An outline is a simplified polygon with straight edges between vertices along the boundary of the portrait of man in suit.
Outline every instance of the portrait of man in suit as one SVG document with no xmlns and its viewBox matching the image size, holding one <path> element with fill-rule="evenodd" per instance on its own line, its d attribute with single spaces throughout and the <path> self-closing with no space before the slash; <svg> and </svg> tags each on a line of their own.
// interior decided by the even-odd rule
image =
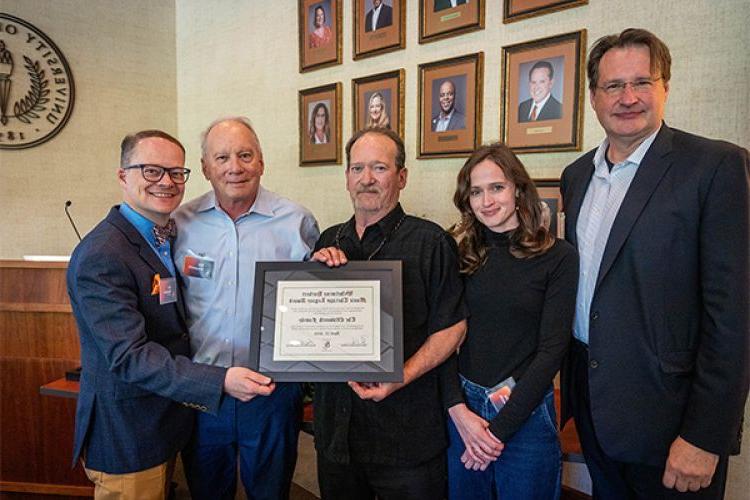
<svg viewBox="0 0 750 500">
<path fill-rule="evenodd" d="M 560 183 L 566 214 L 566 237 L 580 253 L 580 270 L 572 343 L 562 375 L 563 423 L 572 412 L 592 481 L 594 498 L 682 498 L 677 492 L 692 492 L 684 498 L 723 499 L 729 455 L 739 453 L 742 422 L 750 378 L 750 162 L 747 150 L 731 143 L 704 138 L 670 127 L 664 121 L 664 111 L 670 90 L 671 56 L 665 43 L 647 30 L 633 28 L 601 38 L 592 47 L 587 64 L 590 102 L 606 135 L 603 143 L 565 168 Z"/>
<path fill-rule="evenodd" d="M 434 12 L 438 12 L 447 9 L 457 7 L 457 6 L 469 3 L 469 0 L 434 0 Z"/>
<path fill-rule="evenodd" d="M 433 111 L 433 117 L 431 121 L 431 130 L 434 132 L 440 132 L 465 129 L 466 127 L 464 114 L 456 108 L 456 84 L 450 79 L 445 79 L 439 84 L 438 109 Z"/>
<path fill-rule="evenodd" d="M 534 63 L 528 74 L 528 85 L 529 93 L 531 97 L 521 102 L 518 108 L 518 123 L 547 120 L 559 119 L 562 115 L 562 109 L 561 102 L 552 95 L 552 90 L 555 82 L 553 65 L 549 61 L 541 60 Z"/>
<path fill-rule="evenodd" d="M 365 32 L 375 31 L 392 25 L 393 21 L 393 17 L 392 6 L 388 5 L 385 0 L 372 0 L 372 8 L 367 11 L 365 19 Z"/>
</svg>

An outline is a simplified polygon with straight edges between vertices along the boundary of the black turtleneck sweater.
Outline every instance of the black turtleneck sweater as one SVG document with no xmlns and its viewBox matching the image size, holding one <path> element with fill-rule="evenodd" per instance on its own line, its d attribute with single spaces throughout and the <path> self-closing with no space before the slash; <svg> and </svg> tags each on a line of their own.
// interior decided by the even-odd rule
<svg viewBox="0 0 750 500">
<path fill-rule="evenodd" d="M 575 308 L 578 274 L 578 257 L 573 247 L 560 239 L 544 254 L 524 259 L 515 257 L 509 253 L 509 233 L 496 233 L 484 228 L 483 236 L 488 245 L 487 262 L 473 274 L 465 276 L 465 297 L 470 313 L 467 335 L 458 355 L 458 371 L 469 380 L 486 387 L 492 387 L 511 376 L 515 379 L 516 385 L 508 402 L 490 424 L 490 431 L 504 443 L 520 428 L 535 408 L 540 404 L 561 364 L 569 343 Z M 445 385 L 445 401 L 447 408 L 464 401 L 458 375 L 448 375 Z M 448 363 L 456 366 L 455 356 Z"/>
</svg>

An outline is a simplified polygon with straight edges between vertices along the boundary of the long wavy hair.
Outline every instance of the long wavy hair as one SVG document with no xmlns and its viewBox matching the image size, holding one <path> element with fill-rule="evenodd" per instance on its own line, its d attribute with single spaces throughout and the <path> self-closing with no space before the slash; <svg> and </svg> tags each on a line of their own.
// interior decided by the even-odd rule
<svg viewBox="0 0 750 500">
<path fill-rule="evenodd" d="M 327 142 L 330 142 L 330 118 L 329 111 L 327 107 L 323 102 L 320 102 L 314 106 L 310 119 L 309 130 L 309 135 L 311 143 L 315 144 L 315 134 L 316 130 L 315 125 L 315 120 L 318 110 L 321 108 L 325 111 L 325 119 L 324 132 Z"/>
<path fill-rule="evenodd" d="M 385 105 L 385 100 L 383 96 L 380 92 L 374 92 L 370 97 L 368 101 L 367 110 L 367 120 L 365 128 L 371 128 L 375 127 L 380 128 L 390 128 L 390 122 Z M 381 112 L 379 120 L 376 122 L 373 120 L 370 114 L 369 109 L 373 102 L 376 98 L 380 99 Z"/>
<path fill-rule="evenodd" d="M 461 220 L 449 230 L 458 243 L 459 251 L 460 271 L 465 274 L 474 274 L 487 260 L 487 243 L 483 235 L 484 226 L 476 217 L 470 205 L 471 173 L 475 166 L 487 158 L 501 168 L 506 178 L 516 185 L 516 208 L 519 225 L 510 235 L 510 253 L 517 258 L 526 258 L 545 253 L 553 246 L 555 239 L 545 224 L 542 204 L 535 186 L 521 162 L 507 146 L 500 142 L 480 147 L 470 156 L 457 175 L 457 185 L 453 200 L 461 215 Z"/>
</svg>

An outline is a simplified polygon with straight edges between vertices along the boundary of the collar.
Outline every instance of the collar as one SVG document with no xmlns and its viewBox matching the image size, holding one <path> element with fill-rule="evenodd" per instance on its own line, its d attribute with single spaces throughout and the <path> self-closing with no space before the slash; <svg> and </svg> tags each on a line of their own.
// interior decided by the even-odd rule
<svg viewBox="0 0 750 500">
<path fill-rule="evenodd" d="M 546 104 L 551 97 L 551 93 L 550 91 L 540 104 L 536 104 L 532 97 L 532 104 L 531 108 L 532 110 L 536 105 L 538 110 L 537 115 L 539 112 Z M 530 111 L 531 114 L 531 109 Z"/>
<path fill-rule="evenodd" d="M 369 226 L 365 229 L 365 233 L 371 230 L 371 228 L 376 227 L 384 234 L 390 234 L 396 226 L 403 218 L 405 213 L 399 202 L 387 215 L 386 215 L 375 223 Z M 344 234 L 354 235 L 356 240 L 360 239 L 356 236 L 355 217 L 353 216 L 345 223 Z"/>
<path fill-rule="evenodd" d="M 272 195 L 261 185 L 258 190 L 255 201 L 248 211 L 241 215 L 238 219 L 246 216 L 252 213 L 257 213 L 264 216 L 271 217 L 274 215 Z M 204 212 L 214 209 L 223 211 L 216 201 L 216 196 L 214 191 L 210 191 L 205 195 L 196 208 L 196 212 Z"/>
<path fill-rule="evenodd" d="M 153 233 L 154 222 L 145 217 L 136 211 L 126 203 L 123 201 L 119 207 L 119 211 L 127 221 L 131 223 L 147 242 L 153 246 L 156 247 L 155 237 Z"/>
<path fill-rule="evenodd" d="M 455 105 L 451 110 L 451 111 L 448 115 L 444 115 L 442 109 L 440 112 L 438 116 L 438 121 L 443 121 L 450 120 L 455 111 Z"/>
<path fill-rule="evenodd" d="M 487 242 L 488 246 L 505 247 L 510 245 L 510 236 L 514 232 L 516 228 L 503 232 L 497 232 L 493 231 L 489 228 L 487 226 L 483 226 L 483 230 L 485 241 Z"/>
<path fill-rule="evenodd" d="M 644 139 L 638 147 L 623 161 L 615 164 L 612 168 L 612 173 L 629 164 L 633 164 L 638 167 L 656 138 L 659 132 L 664 125 Z M 608 176 L 610 172 L 606 162 L 605 154 L 609 146 L 609 141 L 606 137 L 596 150 L 593 160 L 596 175 L 600 177 Z"/>
</svg>

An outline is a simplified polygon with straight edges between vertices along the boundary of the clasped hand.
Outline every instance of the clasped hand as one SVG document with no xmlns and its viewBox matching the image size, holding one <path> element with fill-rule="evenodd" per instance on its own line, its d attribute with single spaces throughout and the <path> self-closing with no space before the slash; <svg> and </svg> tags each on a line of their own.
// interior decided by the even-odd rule
<svg viewBox="0 0 750 500">
<path fill-rule="evenodd" d="M 228 394 L 243 402 L 249 401 L 256 396 L 267 396 L 271 394 L 275 388 L 275 384 L 271 378 L 244 367 L 230 367 L 226 373 L 224 383 L 224 391 Z"/>
<path fill-rule="evenodd" d="M 449 414 L 458 431 L 465 446 L 465 450 L 462 455 L 461 460 L 466 469 L 483 471 L 502 454 L 504 444 L 493 435 L 489 429 L 489 422 L 472 412 L 465 404 L 461 403 L 450 408 Z"/>
</svg>

